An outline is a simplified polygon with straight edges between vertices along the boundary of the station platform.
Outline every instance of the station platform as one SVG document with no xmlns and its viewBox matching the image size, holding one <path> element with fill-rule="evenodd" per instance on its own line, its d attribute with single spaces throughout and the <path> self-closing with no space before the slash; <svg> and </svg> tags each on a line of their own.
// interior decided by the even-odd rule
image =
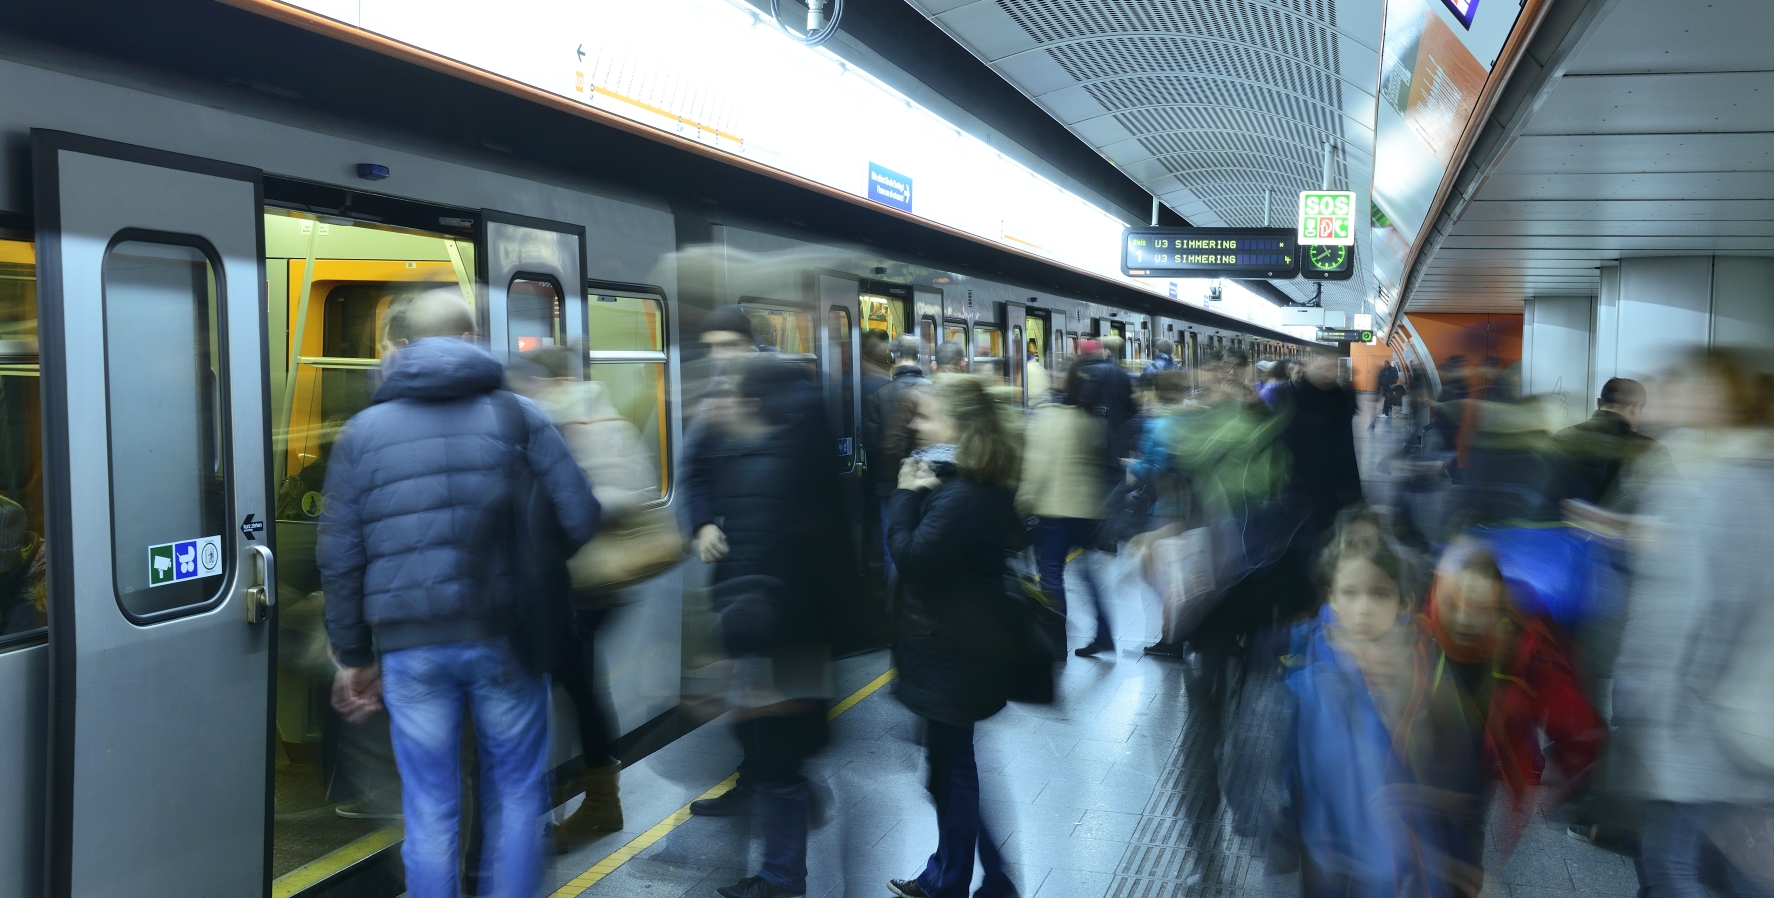
<svg viewBox="0 0 1774 898">
<path fill-rule="evenodd" d="M 1191 796 L 1180 787 L 1187 709 L 1179 663 L 1138 654 L 1130 632 L 1115 658 L 1068 659 L 1061 682 L 1062 701 L 1048 707 L 1014 705 L 980 725 L 977 738 L 983 808 L 1024 898 L 1231 898 L 1298 895 L 1298 876 L 1271 876 L 1257 844 L 1223 826 L 1217 852 L 1195 859 L 1183 844 L 1183 814 Z M 830 744 L 809 766 L 820 807 L 809 850 L 809 896 L 887 896 L 886 880 L 920 873 L 937 837 L 934 813 L 927 793 L 916 719 L 891 696 L 885 651 L 838 662 L 839 693 L 857 700 L 836 705 Z M 622 789 L 628 827 L 553 860 L 548 885 L 552 898 L 695 898 L 756 872 L 760 849 L 744 818 L 690 817 L 686 804 L 729 783 L 740 751 L 717 720 L 647 757 L 623 773 Z M 1638 886 L 1630 859 L 1573 839 L 1552 822 L 1537 816 L 1507 863 L 1489 862 L 1484 898 L 1574 898 L 1579 895 L 1634 895 Z M 1122 620 L 1138 620 L 1142 609 L 1121 606 Z"/>
</svg>

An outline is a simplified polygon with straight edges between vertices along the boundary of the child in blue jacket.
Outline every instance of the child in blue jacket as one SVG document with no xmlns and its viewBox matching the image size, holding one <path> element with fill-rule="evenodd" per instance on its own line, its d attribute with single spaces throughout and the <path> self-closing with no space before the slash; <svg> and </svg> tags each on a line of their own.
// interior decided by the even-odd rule
<svg viewBox="0 0 1774 898">
<path fill-rule="evenodd" d="M 1432 679 L 1436 648 L 1411 621 L 1414 576 L 1407 560 L 1367 521 L 1358 517 L 1333 538 L 1320 567 L 1327 600 L 1316 619 L 1298 624 L 1291 632 L 1284 679 L 1296 713 L 1283 753 L 1290 806 L 1284 816 L 1281 839 L 1299 853 L 1306 898 L 1457 898 L 1476 895 L 1482 881 L 1481 769 L 1469 738 L 1474 726 L 1454 683 Z"/>
</svg>

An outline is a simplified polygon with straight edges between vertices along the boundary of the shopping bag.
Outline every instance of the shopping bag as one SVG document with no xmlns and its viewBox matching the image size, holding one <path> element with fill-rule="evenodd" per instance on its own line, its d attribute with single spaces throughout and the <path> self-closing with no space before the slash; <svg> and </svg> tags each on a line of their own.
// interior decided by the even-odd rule
<svg viewBox="0 0 1774 898">
<path fill-rule="evenodd" d="M 1215 602 L 1211 535 L 1207 528 L 1184 529 L 1176 526 L 1151 542 L 1145 556 L 1145 570 L 1148 583 L 1161 600 L 1160 641 L 1172 643 L 1185 639 L 1212 609 Z"/>
</svg>

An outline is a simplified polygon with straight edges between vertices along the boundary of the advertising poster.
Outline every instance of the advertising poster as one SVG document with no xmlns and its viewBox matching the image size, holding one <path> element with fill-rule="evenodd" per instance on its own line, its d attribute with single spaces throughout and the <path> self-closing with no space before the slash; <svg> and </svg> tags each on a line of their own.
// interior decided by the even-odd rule
<svg viewBox="0 0 1774 898">
<path fill-rule="evenodd" d="M 1520 14 L 1520 0 L 1387 0 L 1377 107 L 1375 160 L 1371 216 L 1374 271 L 1385 293 L 1396 297 L 1410 249 L 1423 229 L 1436 193 L 1449 168 L 1500 52 Z"/>
</svg>

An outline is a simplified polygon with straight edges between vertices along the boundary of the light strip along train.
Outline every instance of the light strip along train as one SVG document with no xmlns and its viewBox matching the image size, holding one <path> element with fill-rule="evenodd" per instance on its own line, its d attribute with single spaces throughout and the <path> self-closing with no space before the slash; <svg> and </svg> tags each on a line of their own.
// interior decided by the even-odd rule
<svg viewBox="0 0 1774 898">
<path fill-rule="evenodd" d="M 335 815 L 322 774 L 333 748 L 314 546 L 328 445 L 341 423 L 365 404 L 389 302 L 423 289 L 456 288 L 473 304 L 488 348 L 499 357 L 546 343 L 582 347 L 580 376 L 600 381 L 653 453 L 665 507 L 679 508 L 687 397 L 695 394 L 696 322 L 716 305 L 743 304 L 780 352 L 813 363 L 826 393 L 863 581 L 843 601 L 865 625 L 850 651 L 886 641 L 877 539 L 864 537 L 867 461 L 860 449 L 864 331 L 916 334 L 925 364 L 942 340 L 968 346 L 975 366 L 1025 390 L 1025 353 L 1055 375 L 1085 336 L 1117 333 L 1139 360 L 1168 338 L 1190 369 L 1220 346 L 1270 358 L 1300 351 L 1291 338 L 1087 276 L 784 176 L 715 160 L 668 135 L 642 135 L 231 7 L 182 0 L 154 6 L 80 1 L 16 11 L 0 30 L 0 136 L 0 493 L 21 509 L 27 532 L 0 612 L 0 896 L 389 894 L 397 825 Z M 694 562 L 645 583 L 599 646 L 626 746 L 665 730 L 710 652 Z M 578 751 L 572 726 L 556 726 L 555 762 L 571 765 Z M 369 190 L 358 163 L 385 164 L 392 175 Z"/>
</svg>

